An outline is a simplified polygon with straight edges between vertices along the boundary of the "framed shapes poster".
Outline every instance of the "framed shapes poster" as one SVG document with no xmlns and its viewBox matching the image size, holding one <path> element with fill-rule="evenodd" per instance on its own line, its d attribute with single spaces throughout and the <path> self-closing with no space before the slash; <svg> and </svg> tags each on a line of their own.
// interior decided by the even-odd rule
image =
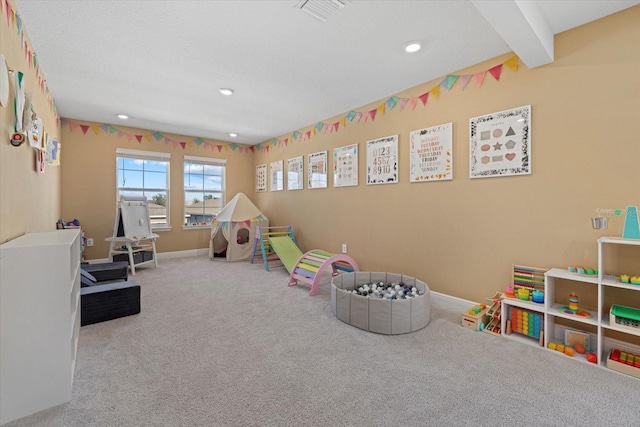
<svg viewBox="0 0 640 427">
<path fill-rule="evenodd" d="M 282 160 L 273 162 L 270 163 L 270 191 L 274 192 L 275 191 L 281 191 L 284 189 L 283 176 L 283 162 Z"/>
<path fill-rule="evenodd" d="M 313 153 L 307 155 L 308 171 L 308 189 L 323 188 L 327 188 L 327 151 L 323 151 L 321 152 Z"/>
<path fill-rule="evenodd" d="M 410 182 L 421 182 L 453 179 L 452 136 L 452 123 L 448 123 L 410 132 Z"/>
<path fill-rule="evenodd" d="M 256 166 L 256 192 L 267 192 L 267 164 L 263 164 Z"/>
<path fill-rule="evenodd" d="M 333 149 L 333 161 L 334 187 L 358 186 L 358 143 L 346 146 Z"/>
<path fill-rule="evenodd" d="M 367 141 L 366 146 L 367 170 L 367 185 L 374 184 L 398 183 L 398 135 L 380 138 L 375 140 Z"/>
<path fill-rule="evenodd" d="M 470 178 L 476 178 L 508 176 L 531 174 L 531 129 L 530 125 L 531 113 L 531 105 L 520 107 L 470 119 Z"/>
<path fill-rule="evenodd" d="M 299 190 L 303 189 L 303 185 L 304 181 L 303 176 L 303 159 L 302 155 L 297 157 L 288 159 L 287 164 L 287 190 Z"/>
</svg>

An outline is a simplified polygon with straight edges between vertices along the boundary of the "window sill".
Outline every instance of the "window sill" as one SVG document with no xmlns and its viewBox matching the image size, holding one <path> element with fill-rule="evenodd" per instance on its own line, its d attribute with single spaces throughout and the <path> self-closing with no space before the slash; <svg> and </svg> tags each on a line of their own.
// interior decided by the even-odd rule
<svg viewBox="0 0 640 427">
<path fill-rule="evenodd" d="M 153 232 L 167 232 L 172 230 L 172 227 L 170 226 L 166 226 L 162 227 L 152 227 L 151 230 Z"/>
<path fill-rule="evenodd" d="M 202 225 L 186 226 L 182 226 L 182 229 L 184 230 L 201 229 L 199 230 L 206 229 L 211 229 L 211 224 L 207 224 L 209 225 Z"/>
</svg>

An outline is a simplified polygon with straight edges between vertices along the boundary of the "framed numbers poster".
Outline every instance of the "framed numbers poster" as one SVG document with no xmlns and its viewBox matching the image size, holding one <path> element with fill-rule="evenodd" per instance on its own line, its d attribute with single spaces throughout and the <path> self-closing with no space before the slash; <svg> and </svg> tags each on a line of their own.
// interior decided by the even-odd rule
<svg viewBox="0 0 640 427">
<path fill-rule="evenodd" d="M 358 144 L 355 144 L 347 146 L 341 147 L 333 149 L 333 161 L 334 187 L 358 186 Z"/>
<path fill-rule="evenodd" d="M 531 130 L 530 125 L 531 105 L 520 107 L 470 119 L 470 178 L 477 178 L 507 176 L 531 174 Z"/>
<path fill-rule="evenodd" d="M 299 190 L 303 189 L 303 185 L 304 181 L 303 176 L 303 159 L 302 155 L 297 157 L 288 159 L 287 164 L 287 190 Z"/>
<path fill-rule="evenodd" d="M 453 179 L 452 136 L 452 123 L 435 126 L 410 132 L 410 182 L 421 182 Z"/>
<path fill-rule="evenodd" d="M 267 164 L 263 164 L 256 166 L 256 192 L 267 192 Z"/>
<path fill-rule="evenodd" d="M 270 191 L 281 191 L 284 189 L 283 176 L 283 162 L 282 160 L 273 162 L 270 163 Z"/>
<path fill-rule="evenodd" d="M 397 150 L 398 144 L 398 135 L 380 138 L 375 140 L 367 141 L 366 146 L 367 170 L 367 185 L 374 184 L 398 183 L 398 154 Z"/>
<path fill-rule="evenodd" d="M 319 188 L 327 188 L 327 151 L 320 152 L 309 154 L 307 159 L 308 167 L 308 188 L 312 189 Z"/>
</svg>

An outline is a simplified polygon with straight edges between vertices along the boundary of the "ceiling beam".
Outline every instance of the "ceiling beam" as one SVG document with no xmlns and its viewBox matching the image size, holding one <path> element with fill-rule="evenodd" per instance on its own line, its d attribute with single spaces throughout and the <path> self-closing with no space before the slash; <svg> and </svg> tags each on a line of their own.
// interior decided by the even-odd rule
<svg viewBox="0 0 640 427">
<path fill-rule="evenodd" d="M 522 0 L 471 0 L 471 2 L 486 20 L 518 56 L 529 69 L 553 62 L 554 58 L 554 35 L 535 2 Z"/>
</svg>

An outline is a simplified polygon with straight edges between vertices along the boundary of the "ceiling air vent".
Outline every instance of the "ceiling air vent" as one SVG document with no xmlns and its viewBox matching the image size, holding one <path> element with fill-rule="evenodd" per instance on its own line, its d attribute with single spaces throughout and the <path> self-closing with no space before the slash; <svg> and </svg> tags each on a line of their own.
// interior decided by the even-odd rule
<svg viewBox="0 0 640 427">
<path fill-rule="evenodd" d="M 340 10 L 346 6 L 348 0 L 302 0 L 298 3 L 297 8 L 324 22 L 328 21 L 328 19 L 336 15 Z"/>
</svg>

